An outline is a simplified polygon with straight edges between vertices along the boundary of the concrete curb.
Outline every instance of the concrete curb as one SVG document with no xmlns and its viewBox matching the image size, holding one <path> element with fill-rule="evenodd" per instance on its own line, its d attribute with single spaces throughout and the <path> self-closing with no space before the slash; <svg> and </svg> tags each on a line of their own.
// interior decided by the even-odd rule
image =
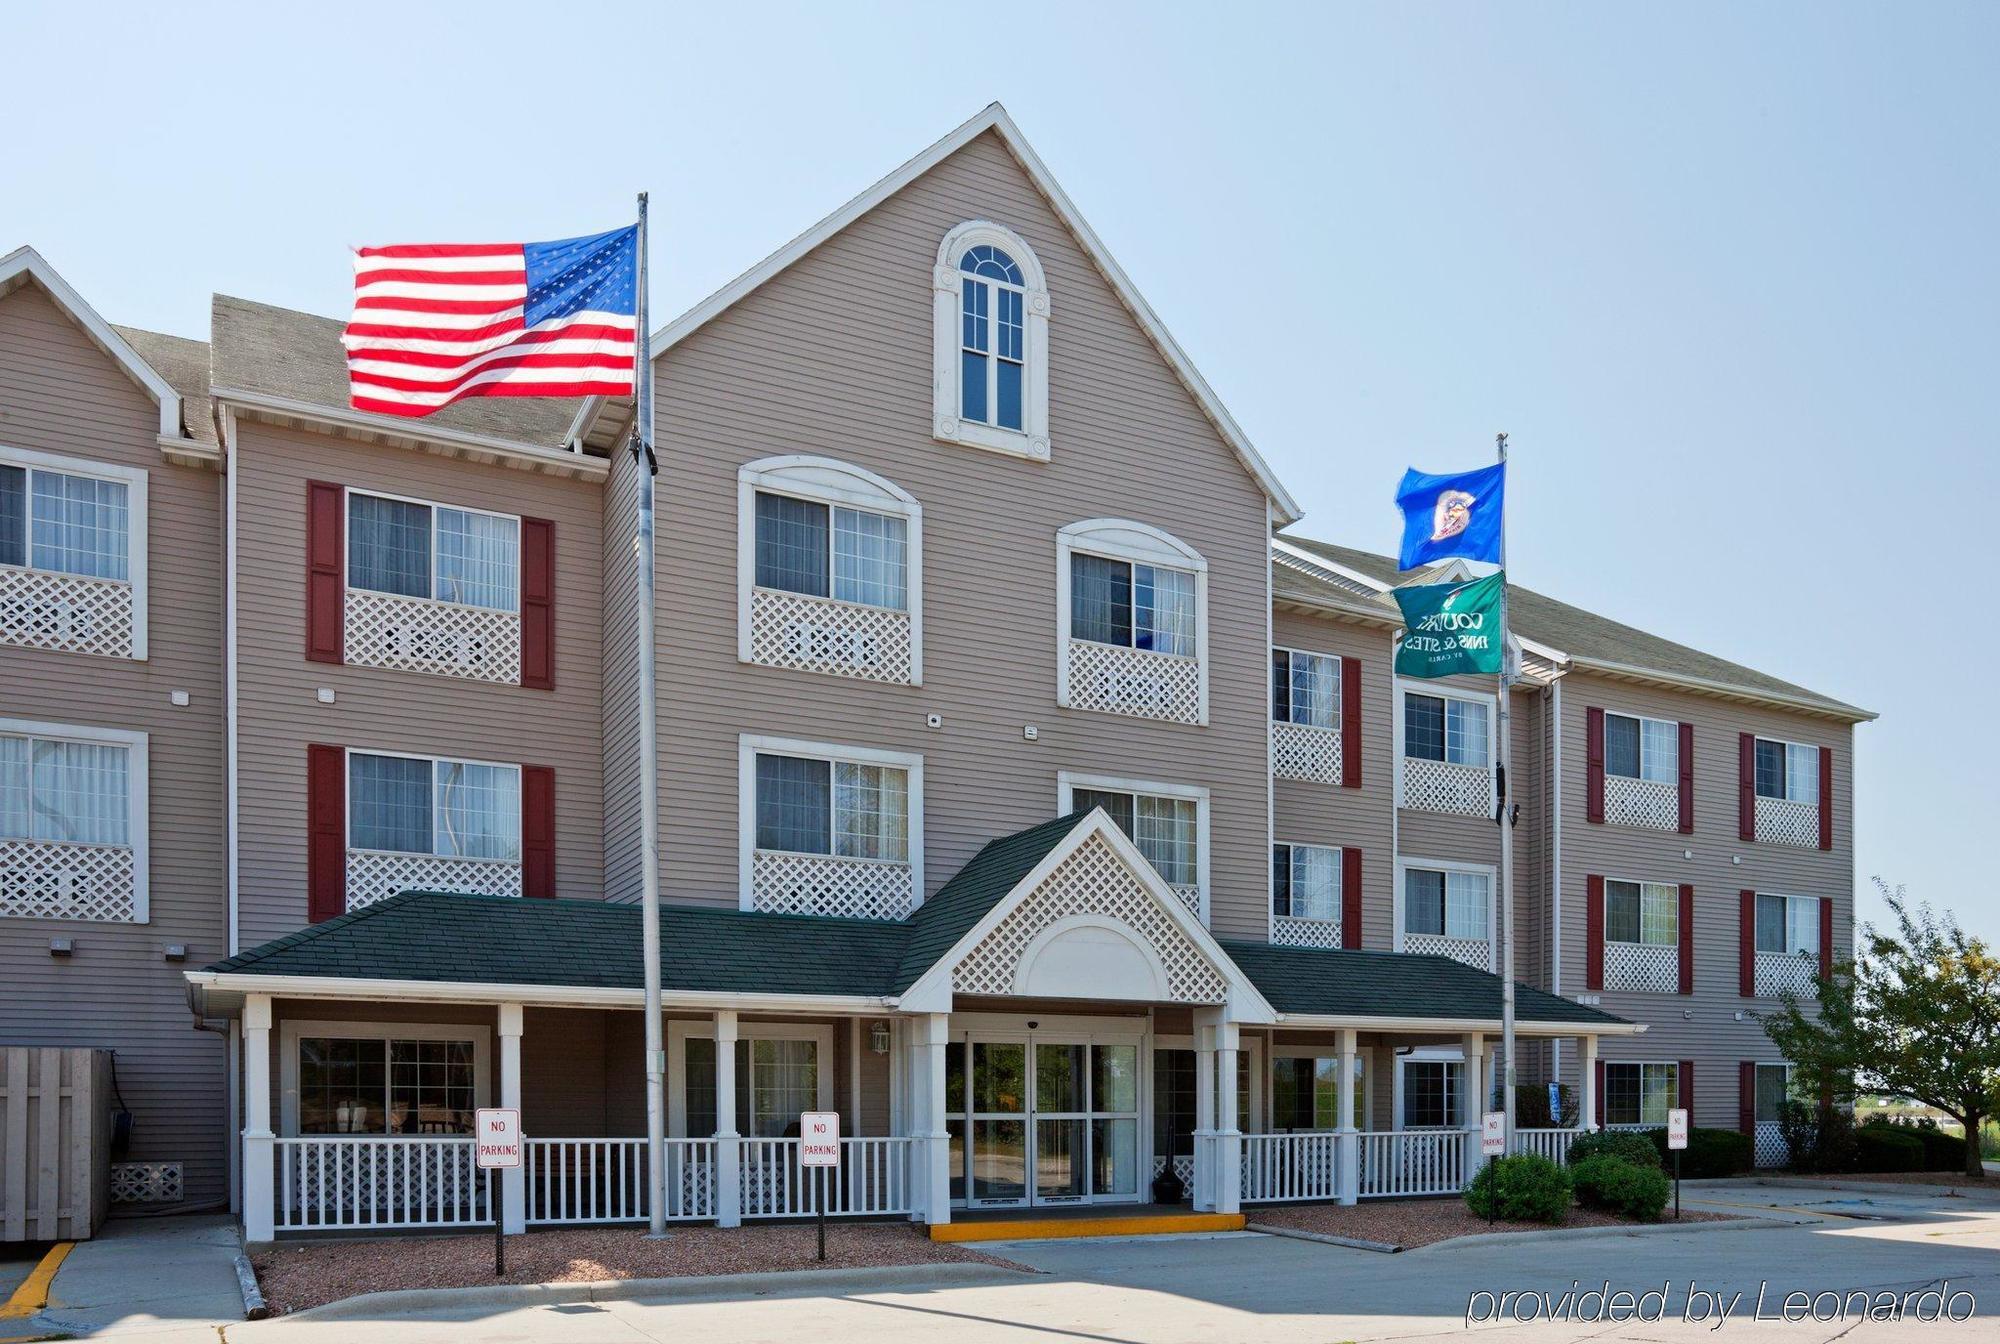
<svg viewBox="0 0 2000 1344">
<path fill-rule="evenodd" d="M 1796 1221 L 1758 1218 L 1733 1218 L 1728 1220 L 1702 1221 L 1691 1223 L 1669 1221 L 1647 1224 L 1626 1224 L 1595 1227 L 1555 1228 L 1540 1231 L 1476 1234 L 1462 1236 L 1410 1249 L 1410 1254 L 1476 1245 L 1504 1243 L 1517 1244 L 1602 1237 L 1628 1237 L 1694 1232 L 1748 1230 L 1800 1226 Z"/>
<path fill-rule="evenodd" d="M 1314 1242 L 1379 1253 L 1401 1253 L 1405 1248 L 1399 1244 L 1374 1241 L 1331 1234 L 1316 1233 L 1277 1225 L 1250 1223 L 1246 1225 L 1246 1231 Z"/>
<path fill-rule="evenodd" d="M 1870 1181 L 1864 1178 L 1819 1180 L 1791 1177 L 1760 1177 L 1753 1180 L 1702 1182 L 1704 1188 L 1719 1189 L 1754 1187 L 1815 1190 L 1825 1192 L 1849 1191 L 1875 1195 L 1893 1195 L 2000 1199 L 2000 1180 L 1981 1186 L 1958 1186 Z M 1685 1186 L 1693 1187 L 1698 1183 L 1686 1181 Z"/>
<path fill-rule="evenodd" d="M 540 1284 L 505 1284 L 459 1288 L 396 1290 L 362 1294 L 272 1319 L 282 1321 L 322 1321 L 391 1315 L 418 1310 L 506 1309 L 530 1306 L 656 1298 L 744 1297 L 797 1290 L 820 1296 L 909 1288 L 963 1287 L 1018 1281 L 1037 1272 L 971 1262 L 896 1266 Z"/>
</svg>

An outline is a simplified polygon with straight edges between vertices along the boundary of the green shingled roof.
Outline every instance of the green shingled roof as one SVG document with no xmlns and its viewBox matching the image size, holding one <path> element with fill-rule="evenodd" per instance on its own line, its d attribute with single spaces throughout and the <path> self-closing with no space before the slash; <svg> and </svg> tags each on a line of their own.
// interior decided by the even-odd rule
<svg viewBox="0 0 2000 1344">
<path fill-rule="evenodd" d="M 898 993 L 914 984 L 1079 825 L 1089 813 L 1076 812 L 988 843 L 933 896 L 908 918 L 908 941 L 898 976 Z"/>
<path fill-rule="evenodd" d="M 1281 1014 L 1427 1018 L 1498 1021 L 1502 1009 L 1501 978 L 1446 957 L 1361 950 L 1329 950 L 1229 941 L 1220 945 Z M 1623 1019 L 1516 982 L 1516 1020 L 1536 1024 L 1621 1024 Z"/>
</svg>

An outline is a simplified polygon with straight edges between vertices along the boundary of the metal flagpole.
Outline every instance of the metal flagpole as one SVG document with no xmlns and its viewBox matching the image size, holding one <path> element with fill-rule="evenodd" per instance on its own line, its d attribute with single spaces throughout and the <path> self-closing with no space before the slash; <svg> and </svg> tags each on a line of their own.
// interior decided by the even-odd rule
<svg viewBox="0 0 2000 1344">
<path fill-rule="evenodd" d="M 651 442 L 653 423 L 653 382 L 648 321 L 648 196 L 638 194 L 635 367 L 634 372 L 635 410 L 631 447 L 640 475 L 634 550 L 638 573 L 637 676 L 642 878 L 642 951 L 644 982 L 644 1033 L 648 1167 L 648 1236 L 665 1237 L 665 1084 L 666 1064 L 662 1018 L 659 843 L 658 752 L 655 628 L 655 478 L 657 466 Z"/>
<path fill-rule="evenodd" d="M 1511 799 L 1511 752 L 1510 699 L 1514 675 L 1509 636 L 1506 588 L 1506 526 L 1503 494 L 1499 555 L 1503 584 L 1501 599 L 1501 669 L 1498 675 L 1497 723 L 1498 741 L 1498 824 L 1500 828 L 1502 988 L 1502 1074 L 1505 1152 L 1512 1153 L 1516 1128 L 1516 1092 L 1514 874 L 1513 855 L 1514 808 Z M 1507 460 L 1507 433 L 1496 435 L 1497 457 L 1503 468 Z"/>
</svg>

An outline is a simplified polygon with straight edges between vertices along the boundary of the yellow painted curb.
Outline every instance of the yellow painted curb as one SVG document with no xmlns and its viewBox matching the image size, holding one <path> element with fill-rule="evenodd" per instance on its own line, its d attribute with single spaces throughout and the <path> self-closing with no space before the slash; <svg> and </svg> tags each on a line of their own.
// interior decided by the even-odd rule
<svg viewBox="0 0 2000 1344">
<path fill-rule="evenodd" d="M 1214 1213 L 1128 1217 L 1078 1218 L 1052 1218 L 972 1222 L 932 1225 L 929 1236 L 936 1242 L 965 1242 L 1115 1236 L 1134 1236 L 1205 1232 L 1240 1231 L 1246 1226 L 1246 1215 Z"/>
<path fill-rule="evenodd" d="M 50 1288 L 57 1271 L 74 1246 L 73 1242 L 59 1242 L 52 1247 L 0 1308 L 0 1319 L 16 1319 L 28 1317 L 40 1311 L 47 1305 Z"/>
</svg>

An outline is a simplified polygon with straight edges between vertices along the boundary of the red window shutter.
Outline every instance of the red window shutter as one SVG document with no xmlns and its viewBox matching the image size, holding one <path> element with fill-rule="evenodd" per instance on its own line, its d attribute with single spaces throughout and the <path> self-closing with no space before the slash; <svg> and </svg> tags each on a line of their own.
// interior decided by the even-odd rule
<svg viewBox="0 0 2000 1344">
<path fill-rule="evenodd" d="M 1586 802 L 1586 820 L 1593 823 L 1602 823 L 1604 819 L 1605 730 L 1604 712 L 1601 708 L 1591 707 L 1586 709 L 1587 739 L 1586 767 L 1587 773 Z"/>
<path fill-rule="evenodd" d="M 1755 735 L 1750 733 L 1741 733 L 1739 739 L 1739 838 L 1745 842 L 1755 841 Z"/>
<path fill-rule="evenodd" d="M 521 519 L 521 685 L 528 689 L 554 690 L 554 523 L 546 519 L 525 518 Z"/>
<path fill-rule="evenodd" d="M 1679 831 L 1683 834 L 1691 834 L 1694 829 L 1694 787 L 1693 776 L 1694 728 L 1692 723 L 1683 722 L 1678 725 L 1678 785 Z"/>
<path fill-rule="evenodd" d="M 1362 699 L 1360 659 L 1351 657 L 1341 657 L 1340 663 L 1341 729 L 1341 787 L 1359 789 L 1362 784 Z"/>
<path fill-rule="evenodd" d="M 1739 1065 L 1739 1132 L 1753 1136 L 1756 1128 L 1756 1065 L 1754 1061 L 1742 1061 Z"/>
<path fill-rule="evenodd" d="M 1343 847 L 1341 854 L 1342 913 L 1341 918 L 1342 946 L 1356 950 L 1362 946 L 1362 854 L 1358 848 Z"/>
<path fill-rule="evenodd" d="M 1606 1106 L 1606 1061 L 1599 1059 L 1594 1064 L 1594 1121 L 1600 1129 L 1605 1126 Z"/>
<path fill-rule="evenodd" d="M 307 747 L 308 871 L 307 875 L 308 921 L 315 924 L 345 914 L 346 784 L 345 750 L 337 746 L 313 744 Z"/>
<path fill-rule="evenodd" d="M 1833 841 L 1833 748 L 1821 747 L 1819 757 L 1819 849 L 1831 850 Z"/>
<path fill-rule="evenodd" d="M 1690 884 L 1681 884 L 1679 888 L 1679 968 L 1680 994 L 1691 995 L 1694 991 L 1694 887 Z"/>
<path fill-rule="evenodd" d="M 1595 874 L 1587 876 L 1586 918 L 1586 989 L 1601 990 L 1603 986 L 1605 927 L 1605 908 L 1604 877 Z"/>
<path fill-rule="evenodd" d="M 535 898 L 553 898 L 556 894 L 555 861 L 555 771 L 550 767 L 524 766 L 522 770 L 522 833 L 523 895 Z"/>
<path fill-rule="evenodd" d="M 1833 901 L 1831 897 L 1820 897 L 1819 944 L 1819 967 L 1822 978 L 1829 975 L 1834 964 L 1833 921 Z"/>
<path fill-rule="evenodd" d="M 1685 1059 L 1678 1062 L 1678 1094 L 1679 1108 L 1689 1111 L 1690 1127 L 1693 1123 L 1694 1099 L 1694 1061 Z"/>
<path fill-rule="evenodd" d="M 1740 892 L 1739 962 L 1739 994 L 1744 997 L 1755 997 L 1755 916 L 1756 894 L 1751 890 L 1745 889 Z"/>
<path fill-rule="evenodd" d="M 344 489 L 339 485 L 311 480 L 307 488 L 307 538 L 306 659 L 337 664 L 344 662 Z"/>
</svg>

